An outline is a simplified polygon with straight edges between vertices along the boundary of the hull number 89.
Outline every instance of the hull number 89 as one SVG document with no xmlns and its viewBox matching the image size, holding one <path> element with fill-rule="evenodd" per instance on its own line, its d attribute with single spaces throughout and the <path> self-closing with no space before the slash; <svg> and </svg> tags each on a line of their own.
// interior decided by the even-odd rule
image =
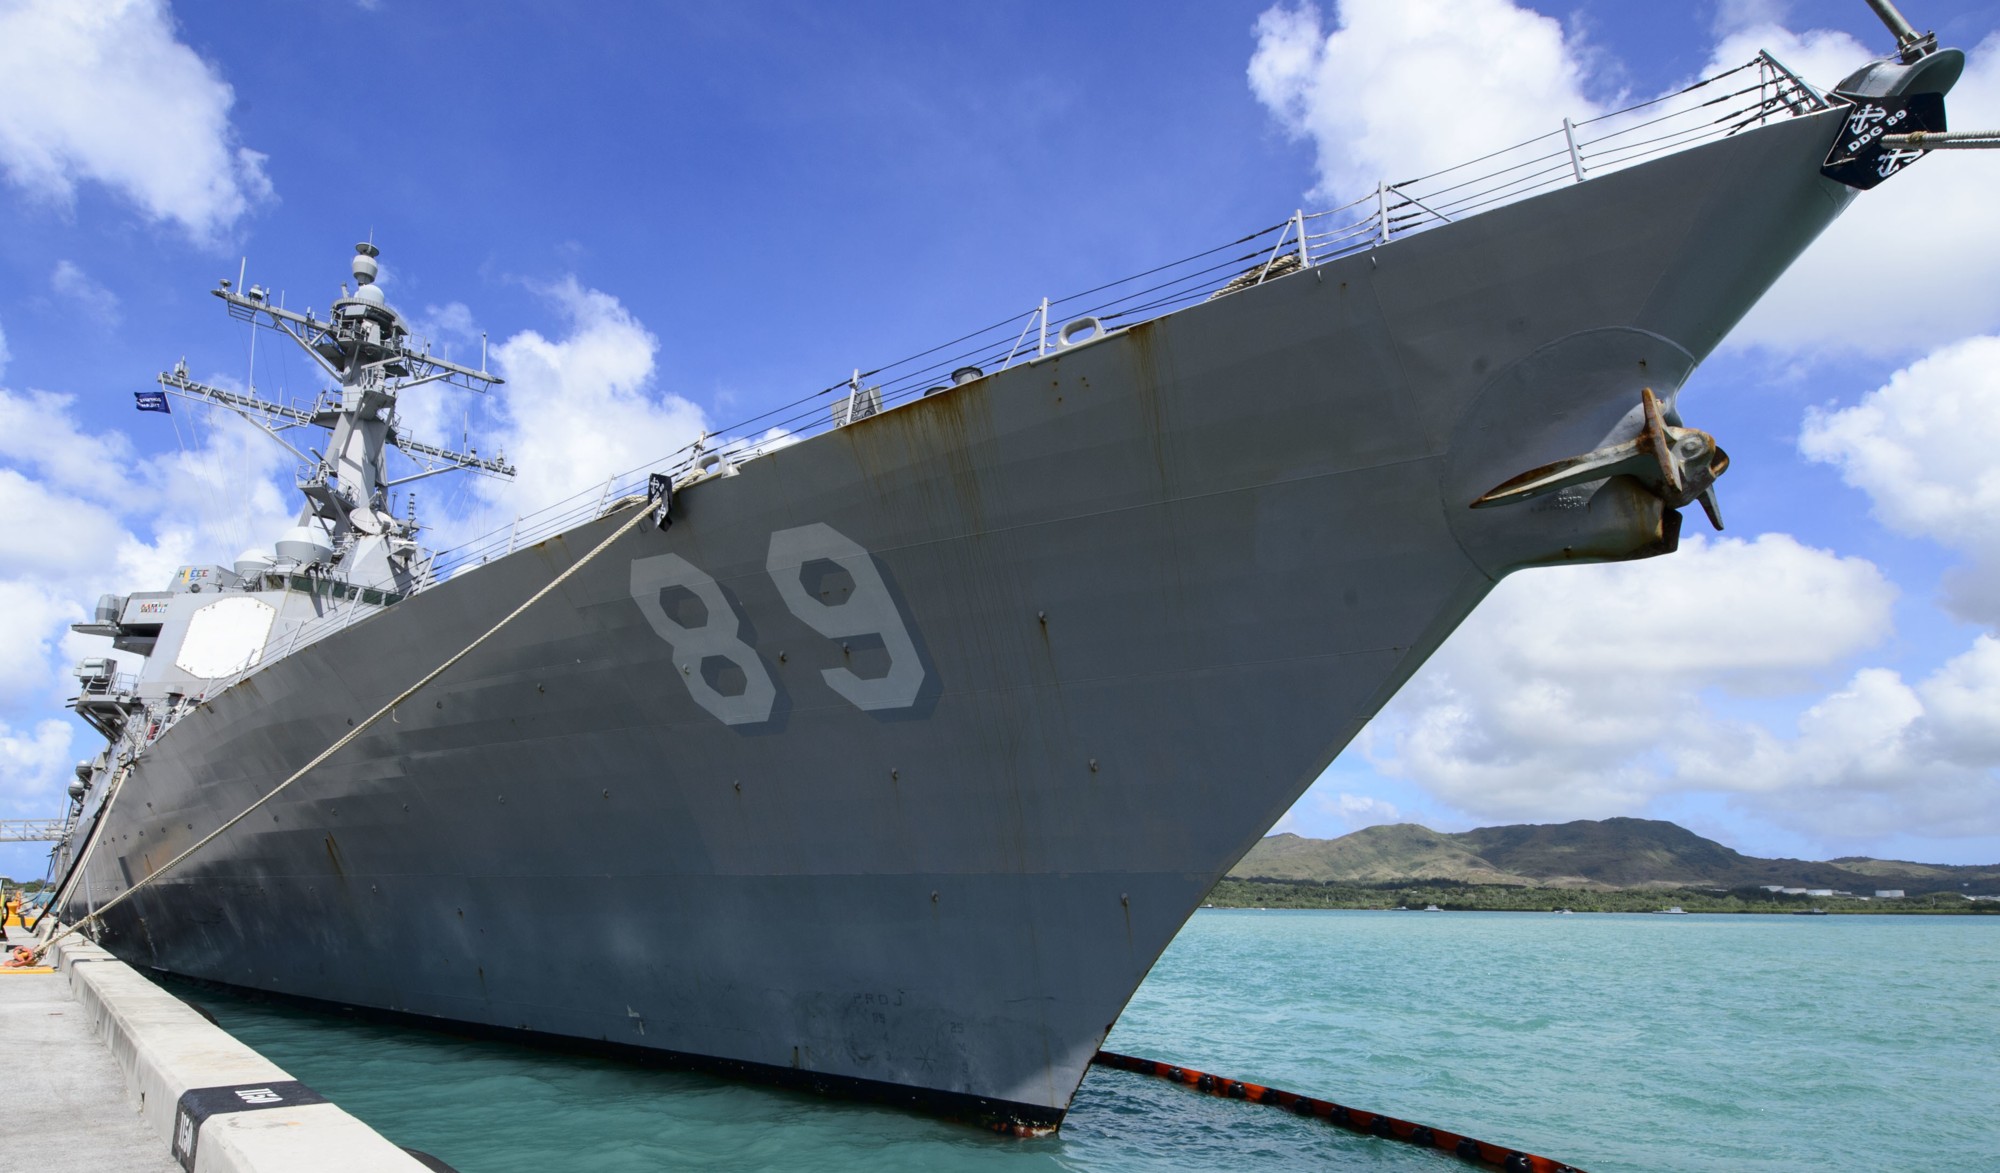
<svg viewBox="0 0 2000 1173">
<path fill-rule="evenodd" d="M 906 709 L 915 703 L 926 676 L 904 616 L 869 552 L 823 522 L 773 532 L 766 557 L 766 571 L 791 615 L 831 641 L 878 640 L 887 661 L 887 671 L 865 678 L 845 666 L 823 670 L 820 677 L 831 690 L 863 711 Z M 665 554 L 633 560 L 630 581 L 631 595 L 654 631 L 672 648 L 672 660 L 692 699 L 727 725 L 750 725 L 770 720 L 777 692 L 765 662 L 743 638 L 743 622 L 715 580 L 678 554 Z M 835 603 L 816 596 L 806 584 L 807 569 L 827 563 L 843 572 L 852 585 L 844 600 Z M 716 686 L 708 670 L 712 661 L 721 660 L 741 676 L 741 689 L 727 691 Z M 700 608 L 683 607 L 671 614 L 664 601 L 670 591 L 691 595 Z"/>
</svg>

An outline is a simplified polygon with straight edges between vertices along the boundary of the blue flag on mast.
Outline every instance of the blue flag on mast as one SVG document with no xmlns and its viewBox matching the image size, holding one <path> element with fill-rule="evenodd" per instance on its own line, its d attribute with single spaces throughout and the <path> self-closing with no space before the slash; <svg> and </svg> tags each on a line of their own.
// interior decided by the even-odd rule
<svg viewBox="0 0 2000 1173">
<path fill-rule="evenodd" d="M 159 389 L 151 391 L 134 391 L 136 409 L 143 412 L 157 412 L 171 414 L 167 394 Z"/>
</svg>

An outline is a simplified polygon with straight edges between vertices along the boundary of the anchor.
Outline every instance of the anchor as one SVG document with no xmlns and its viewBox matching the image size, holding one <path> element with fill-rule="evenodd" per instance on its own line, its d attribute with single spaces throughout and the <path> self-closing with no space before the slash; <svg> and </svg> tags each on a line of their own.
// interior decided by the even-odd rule
<svg viewBox="0 0 2000 1173">
<path fill-rule="evenodd" d="M 1552 493 L 1570 486 L 1622 476 L 1633 477 L 1673 510 L 1698 501 L 1716 531 L 1724 529 L 1714 483 L 1729 467 L 1729 458 L 1708 432 L 1667 423 L 1654 391 L 1643 387 L 1640 393 L 1643 419 L 1639 433 L 1630 440 L 1531 469 L 1499 484 L 1471 503 L 1475 509 L 1517 502 Z"/>
</svg>

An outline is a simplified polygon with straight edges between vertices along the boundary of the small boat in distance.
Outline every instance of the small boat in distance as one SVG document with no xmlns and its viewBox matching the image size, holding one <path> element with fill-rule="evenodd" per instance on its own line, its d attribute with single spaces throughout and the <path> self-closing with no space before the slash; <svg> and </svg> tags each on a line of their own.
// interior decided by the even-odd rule
<svg viewBox="0 0 2000 1173">
<path fill-rule="evenodd" d="M 1675 905 L 1665 909 L 1659 910 L 1657 914 L 1662 915 L 1687 915 L 1685 911 L 1681 906 Z"/>
<path fill-rule="evenodd" d="M 1421 911 L 1430 912 L 1439 912 L 1443 910 L 1440 907 L 1434 904 L 1429 904 Z"/>
</svg>

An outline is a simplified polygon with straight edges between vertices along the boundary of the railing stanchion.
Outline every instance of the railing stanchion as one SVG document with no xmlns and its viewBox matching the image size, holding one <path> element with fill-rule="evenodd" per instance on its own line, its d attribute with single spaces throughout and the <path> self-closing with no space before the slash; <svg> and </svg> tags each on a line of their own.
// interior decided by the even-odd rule
<svg viewBox="0 0 2000 1173">
<path fill-rule="evenodd" d="M 1272 248 L 1271 254 L 1257 274 L 1256 281 L 1252 284 L 1261 284 L 1268 275 L 1279 256 L 1283 254 L 1286 237 L 1295 226 L 1301 230 L 1301 243 L 1303 247 L 1303 230 L 1302 221 L 1295 219 L 1285 224 Z"/>
<path fill-rule="evenodd" d="M 1390 223 L 1388 213 L 1387 194 L 1388 186 L 1385 181 L 1378 181 L 1377 202 L 1377 215 L 1378 221 L 1377 244 L 1387 244 L 1390 240 Z"/>
<path fill-rule="evenodd" d="M 1564 132 L 1575 178 L 1578 183 L 1584 182 L 1586 177 L 1582 159 L 1576 138 L 1574 125 L 1571 119 L 1565 117 L 1563 121 Z"/>
<path fill-rule="evenodd" d="M 1039 313 L 1040 323 L 1040 334 L 1038 346 L 1038 357 L 1045 356 L 1047 352 L 1048 319 L 1049 299 L 1045 296 L 1041 302 Z"/>
<path fill-rule="evenodd" d="M 1298 234 L 1298 255 L 1301 268 L 1310 267 L 1311 261 L 1307 241 L 1303 209 L 1295 209 L 1294 225 Z"/>
</svg>

